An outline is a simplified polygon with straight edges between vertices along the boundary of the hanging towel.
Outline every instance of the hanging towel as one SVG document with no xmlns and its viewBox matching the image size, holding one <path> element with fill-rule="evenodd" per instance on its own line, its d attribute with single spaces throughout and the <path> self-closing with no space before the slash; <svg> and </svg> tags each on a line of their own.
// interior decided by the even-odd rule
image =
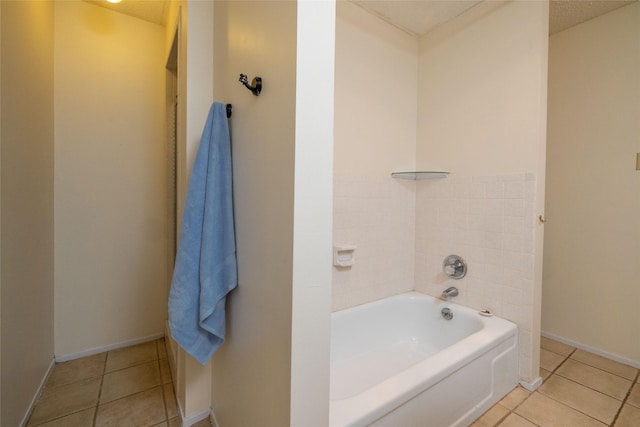
<svg viewBox="0 0 640 427">
<path fill-rule="evenodd" d="M 211 107 L 201 139 L 189 183 L 168 304 L 170 330 L 174 340 L 204 366 L 225 340 L 225 305 L 226 295 L 237 286 L 237 269 L 233 211 L 231 154 L 230 139 L 225 104 L 215 102 Z"/>
</svg>

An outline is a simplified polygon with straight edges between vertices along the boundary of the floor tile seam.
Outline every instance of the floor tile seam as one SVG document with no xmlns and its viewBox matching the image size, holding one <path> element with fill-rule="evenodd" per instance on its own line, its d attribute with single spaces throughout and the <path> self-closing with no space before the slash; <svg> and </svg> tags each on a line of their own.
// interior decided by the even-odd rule
<svg viewBox="0 0 640 427">
<path fill-rule="evenodd" d="M 130 396 L 134 394 L 145 392 L 157 387 L 163 387 L 162 378 L 160 374 L 160 368 L 156 366 L 157 371 L 153 377 L 150 385 L 145 386 L 144 390 L 138 390 L 108 401 L 102 402 L 100 400 L 102 397 L 102 388 L 100 391 L 101 396 L 98 400 L 98 406 L 107 403 L 112 402 L 121 398 Z M 111 384 L 121 385 L 123 383 L 131 380 L 131 378 L 120 378 L 120 382 L 119 380 Z M 133 382 L 129 382 L 129 385 L 137 385 L 141 383 L 137 380 Z M 104 374 L 103 378 L 107 376 L 108 374 Z"/>
<path fill-rule="evenodd" d="M 112 400 L 103 404 L 98 404 L 98 409 L 101 407 L 108 405 L 114 404 L 116 402 L 133 397 L 134 396 L 140 395 L 144 393 L 146 393 L 157 388 L 162 388 L 162 385 L 157 385 L 155 386 L 145 390 L 136 392 L 119 398 L 114 400 Z"/>
<path fill-rule="evenodd" d="M 494 422 L 494 427 L 496 427 L 503 423 L 506 418 L 513 412 L 512 410 L 502 405 L 498 402 L 496 405 L 500 406 L 506 409 L 507 411 L 507 412 L 502 418 L 501 416 L 495 424 Z"/>
<path fill-rule="evenodd" d="M 560 377 L 580 386 L 584 387 L 588 389 L 596 392 L 601 395 L 612 398 L 613 399 L 621 403 L 624 401 L 620 399 L 609 395 L 603 392 L 588 386 L 580 383 L 570 378 L 565 377 L 559 374 L 555 374 Z"/>
<path fill-rule="evenodd" d="M 72 412 L 49 419 L 45 420 L 42 421 L 37 424 L 31 424 L 28 422 L 26 426 L 29 427 L 36 427 L 41 426 L 45 424 L 50 423 L 57 420 L 85 411 L 89 409 L 95 409 L 93 410 L 97 412 L 97 406 L 93 406 L 85 407 L 85 408 L 77 410 L 75 410 Z"/>
<path fill-rule="evenodd" d="M 537 427 L 540 427 L 540 425 L 524 416 L 515 412 L 515 407 L 514 410 L 510 411 L 509 413 L 496 424 L 495 423 L 495 427 L 498 427 L 504 423 L 509 416 L 509 415 L 513 414 L 516 416 L 520 417 L 525 420 Z"/>
<path fill-rule="evenodd" d="M 513 408 L 512 412 L 526 420 L 539 427 L 539 425 L 522 414 L 517 413 L 516 410 L 522 406 L 525 402 L 531 398 L 534 394 L 539 393 L 538 390 L 537 390 L 530 393 L 529 394 L 521 403 L 517 405 Z M 547 376 L 547 381 L 551 376 L 550 374 L 548 378 Z"/>
<path fill-rule="evenodd" d="M 162 371 L 160 363 L 160 341 L 158 338 L 155 342 L 156 344 L 156 357 L 157 355 L 156 363 L 158 371 L 159 379 L 161 390 L 162 399 L 164 411 L 164 418 L 166 423 L 168 424 L 169 417 L 168 416 L 167 400 L 165 390 L 165 386 L 162 377 Z"/>
<path fill-rule="evenodd" d="M 169 419 L 168 414 L 167 402 L 167 398 L 165 390 L 165 384 L 161 384 L 162 397 L 164 410 L 165 418 L 165 420 L 168 424 Z"/>
<path fill-rule="evenodd" d="M 593 387 L 582 383 L 577 380 L 562 374 L 558 372 L 555 373 L 555 374 L 565 379 L 599 393 L 612 398 L 619 401 L 623 401 L 627 398 L 622 398 L 622 399 L 607 393 L 601 390 L 599 390 Z M 631 385 L 624 396 L 626 396 L 630 393 L 632 384 Z"/>
<path fill-rule="evenodd" d="M 571 359 L 573 362 L 581 364 L 597 370 L 617 377 L 631 382 L 632 386 L 634 384 L 634 380 L 618 374 L 607 370 L 600 367 L 589 364 L 583 361 L 582 361 L 575 359 Z M 638 373 L 637 375 L 636 373 L 636 379 L 637 377 Z M 640 373 L 640 370 L 637 372 Z"/>
<path fill-rule="evenodd" d="M 541 391 L 539 393 L 550 399 L 566 407 L 582 414 L 604 425 L 611 426 L 613 425 L 613 420 L 610 424 L 603 421 L 593 416 L 586 413 L 581 410 L 561 401 L 550 395 Z M 615 421 L 615 416 L 614 419 Z"/>
<path fill-rule="evenodd" d="M 143 390 L 137 390 L 132 393 L 124 394 L 126 395 L 119 396 L 114 399 L 105 400 L 104 402 L 98 401 L 98 406 L 102 406 L 107 404 L 108 403 L 114 402 L 117 400 L 124 399 L 140 393 L 143 393 L 153 389 L 157 387 L 162 387 L 162 384 L 155 384 L 153 385 L 148 387 Z"/>
<path fill-rule="evenodd" d="M 101 379 L 98 396 L 94 413 L 92 425 L 94 427 L 96 426 L 97 417 L 98 413 L 98 408 L 99 406 L 102 393 L 102 389 L 104 384 L 104 378 L 106 374 L 107 363 L 108 361 L 109 356 L 109 352 L 106 352 Z"/>
<path fill-rule="evenodd" d="M 531 392 L 519 403 L 514 406 L 513 409 L 507 408 L 506 406 L 502 405 L 501 405 L 499 401 L 497 404 L 507 409 L 508 411 L 507 415 L 506 415 L 495 424 L 495 426 L 498 426 L 503 423 L 506 418 L 512 413 L 516 413 L 514 412 L 526 401 L 535 393 Z M 534 422 L 530 420 L 525 417 L 522 418 L 524 418 L 531 422 L 537 426 Z M 521 416 L 522 415 L 516 414 L 517 415 Z M 513 389 L 517 389 L 517 387 Z M 514 391 L 512 389 L 512 391 L 510 393 Z"/>
<path fill-rule="evenodd" d="M 47 390 L 51 390 L 53 393 L 55 389 L 56 389 L 74 384 L 84 381 L 92 380 L 100 377 L 104 375 L 102 374 L 103 373 L 99 374 L 74 380 L 66 383 L 60 384 L 53 386 L 47 386 L 46 383 L 43 389 L 43 393 Z"/>
<path fill-rule="evenodd" d="M 574 349 L 567 355 L 562 354 L 557 352 L 552 349 L 551 349 L 541 346 L 540 348 L 553 353 L 562 357 L 567 358 L 576 351 L 576 348 L 572 348 Z"/>
<path fill-rule="evenodd" d="M 563 359 L 554 369 L 549 372 L 551 372 L 549 376 L 546 378 L 549 379 L 552 375 L 556 374 L 557 370 L 563 365 L 565 364 L 568 359 L 570 359 L 571 355 L 576 351 L 574 350 L 573 352 L 566 356 L 559 355 L 563 357 Z M 556 354 L 558 353 L 553 353 Z"/>
<path fill-rule="evenodd" d="M 63 385 L 49 388 L 46 397 L 44 393 L 45 389 L 43 387 L 43 392 L 39 397 L 34 406 L 32 412 L 29 416 L 27 423 L 28 427 L 35 426 L 35 424 L 30 424 L 33 414 L 41 403 L 46 403 L 55 396 L 58 395 L 57 389 L 77 383 L 87 381 L 95 380 L 100 377 L 95 377 L 87 378 Z M 38 425 L 46 423 L 56 419 L 65 417 L 69 415 L 89 409 L 93 407 L 97 406 L 97 402 L 94 404 L 85 406 L 72 410 L 72 412 L 63 413 L 55 417 L 40 421 Z M 98 396 L 100 392 L 101 383 L 98 389 Z"/>
<path fill-rule="evenodd" d="M 616 414 L 612 423 L 611 426 L 615 425 L 625 405 L 629 405 L 633 407 L 635 407 L 636 406 L 628 403 L 627 403 L 634 386 L 637 382 L 640 376 L 640 369 L 636 374 L 635 380 L 627 392 L 624 399 L 623 398 L 622 404 L 616 413 Z"/>
<path fill-rule="evenodd" d="M 128 365 L 128 366 L 113 370 L 109 371 L 105 371 L 103 375 L 106 375 L 125 370 L 131 368 L 143 365 L 152 363 L 158 360 L 159 359 L 150 359 L 148 360 L 136 363 L 132 365 Z"/>
<path fill-rule="evenodd" d="M 603 371 L 622 378 L 633 381 L 633 380 L 620 374 L 589 363 L 588 362 L 572 358 L 573 361 L 579 362 L 591 367 L 602 370 Z M 640 371 L 632 366 L 623 364 L 624 363 L 617 362 L 614 360 L 601 356 L 604 360 L 605 359 L 615 363 L 619 363 L 620 365 L 627 366 L 631 368 L 636 369 L 636 379 L 638 374 Z M 599 356 L 593 353 L 588 353 L 596 356 Z"/>
<path fill-rule="evenodd" d="M 72 410 L 72 411 L 57 415 L 51 418 L 47 418 L 40 421 L 36 424 L 29 424 L 31 420 L 27 423 L 27 427 L 35 427 L 47 423 L 52 422 L 52 421 L 66 417 L 92 408 L 96 408 L 97 405 L 87 405 L 85 406 L 79 407 Z"/>
<path fill-rule="evenodd" d="M 635 386 L 636 387 L 637 386 L 639 391 L 638 392 L 640 395 L 640 369 L 636 375 L 636 376 L 635 380 L 632 385 L 625 400 L 625 404 L 627 404 L 633 407 L 640 409 L 640 401 L 637 405 L 633 403 L 629 403 L 628 400 Z"/>
</svg>

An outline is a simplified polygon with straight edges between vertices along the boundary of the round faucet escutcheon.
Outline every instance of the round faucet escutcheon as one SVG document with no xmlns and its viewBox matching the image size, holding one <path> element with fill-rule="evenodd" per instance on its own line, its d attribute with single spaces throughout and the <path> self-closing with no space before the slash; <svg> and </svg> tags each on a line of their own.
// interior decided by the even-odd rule
<svg viewBox="0 0 640 427">
<path fill-rule="evenodd" d="M 446 275 L 453 279 L 462 279 L 466 275 L 467 271 L 467 265 L 461 257 L 457 255 L 450 255 L 445 258 L 443 265 L 443 270 Z"/>
</svg>

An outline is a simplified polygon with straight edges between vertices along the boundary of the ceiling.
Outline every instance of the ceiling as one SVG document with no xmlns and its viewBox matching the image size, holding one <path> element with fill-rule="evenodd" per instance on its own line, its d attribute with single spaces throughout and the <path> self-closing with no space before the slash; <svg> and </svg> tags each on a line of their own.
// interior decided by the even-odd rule
<svg viewBox="0 0 640 427">
<path fill-rule="evenodd" d="M 166 25 L 167 14 L 169 7 L 169 0 L 124 0 L 119 3 L 111 3 L 104 0 L 83 0 L 89 3 L 106 8 L 131 16 L 150 22 L 161 25 Z"/>
<path fill-rule="evenodd" d="M 625 6 L 636 1 L 601 0 L 597 1 L 581 0 L 552 0 L 550 3 L 550 24 L 549 34 L 554 34 L 561 31 L 607 13 L 618 8 Z"/>
<path fill-rule="evenodd" d="M 369 12 L 415 36 L 422 36 L 438 26 L 458 16 L 482 1 L 480 0 L 350 0 Z M 639 0 L 550 0 L 550 23 L 549 34 L 553 34 Z M 89 3 L 104 7 L 157 24 L 165 25 L 170 0 L 124 0 L 120 3 L 115 4 L 102 0 L 83 0 Z"/>
<path fill-rule="evenodd" d="M 351 0 L 356 4 L 371 13 L 399 28 L 415 36 L 422 36 L 438 26 L 460 15 L 482 1 L 478 0 L 425 0 L 421 1 L 409 0 Z M 553 34 L 639 0 L 624 1 L 612 0 L 550 0 L 550 23 L 549 34 Z"/>
</svg>

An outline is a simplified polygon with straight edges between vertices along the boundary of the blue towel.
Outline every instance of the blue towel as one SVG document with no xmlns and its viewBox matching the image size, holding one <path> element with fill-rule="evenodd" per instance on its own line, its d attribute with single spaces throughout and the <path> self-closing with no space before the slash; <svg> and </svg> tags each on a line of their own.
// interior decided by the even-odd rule
<svg viewBox="0 0 640 427">
<path fill-rule="evenodd" d="M 204 366 L 225 340 L 225 305 L 226 295 L 237 286 L 237 269 L 233 211 L 231 154 L 230 139 L 225 105 L 217 102 L 211 106 L 195 160 L 189 184 L 184 211 L 180 238 L 168 303 L 169 325 L 173 339 Z"/>
</svg>

